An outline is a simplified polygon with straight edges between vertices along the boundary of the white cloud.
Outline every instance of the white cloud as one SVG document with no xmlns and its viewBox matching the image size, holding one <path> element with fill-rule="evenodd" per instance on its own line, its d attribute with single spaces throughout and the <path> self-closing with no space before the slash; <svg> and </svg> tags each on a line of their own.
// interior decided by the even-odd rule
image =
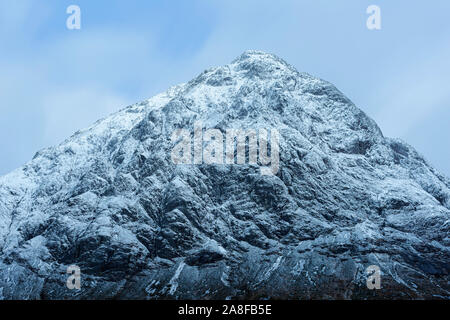
<svg viewBox="0 0 450 320">
<path fill-rule="evenodd" d="M 90 87 L 81 87 L 79 88 L 62 88 L 48 93 L 42 97 L 42 102 L 44 115 L 43 124 L 43 143 L 46 145 L 55 145 L 71 135 L 78 130 L 90 126 L 93 122 L 106 116 L 128 105 L 130 101 L 105 89 Z"/>
<path fill-rule="evenodd" d="M 0 109 L 2 116 L 0 130 L 2 154 L 9 154 L 0 160 L 0 174 L 7 173 L 30 159 L 35 152 L 42 148 L 57 144 L 78 130 L 88 126 L 97 120 L 128 105 L 146 97 L 137 98 L 144 84 L 147 71 L 155 66 L 161 68 L 164 64 L 158 65 L 150 39 L 147 35 L 133 32 L 110 30 L 97 30 L 92 32 L 77 35 L 68 33 L 64 36 L 39 45 L 29 52 L 24 51 L 17 56 L 1 59 L 4 53 L 0 52 Z M 11 121 L 15 122 L 14 126 L 8 125 Z"/>
<path fill-rule="evenodd" d="M 419 63 L 411 59 L 407 65 L 407 69 L 393 77 L 386 77 L 385 83 L 381 84 L 376 90 L 377 100 L 381 104 L 377 110 L 375 118 L 387 136 L 407 138 L 409 132 L 419 125 L 425 119 L 432 114 L 438 112 L 440 108 L 447 107 L 450 100 L 450 93 L 448 83 L 448 76 L 450 73 L 450 62 L 448 58 L 450 55 L 450 47 L 445 47 L 433 51 L 438 53 Z"/>
</svg>

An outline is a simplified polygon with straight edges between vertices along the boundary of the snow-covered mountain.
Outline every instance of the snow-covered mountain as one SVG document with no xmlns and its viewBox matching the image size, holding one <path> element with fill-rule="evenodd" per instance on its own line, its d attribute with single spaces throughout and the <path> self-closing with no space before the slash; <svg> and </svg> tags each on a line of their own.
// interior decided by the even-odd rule
<svg viewBox="0 0 450 320">
<path fill-rule="evenodd" d="M 410 146 L 399 140 L 384 137 L 376 124 L 330 83 L 300 72 L 273 55 L 249 50 L 228 65 L 207 70 L 191 81 L 174 87 L 148 100 L 128 107 L 75 134 L 61 144 L 38 152 L 29 163 L 0 179 L 0 299 L 136 298 L 141 299 L 174 298 L 325 298 L 449 298 L 450 242 L 450 181 L 434 169 Z M 257 165 L 176 165 L 171 161 L 172 133 L 179 128 L 192 129 L 196 120 L 207 128 L 276 129 L 280 132 L 280 165 L 275 175 L 261 175 Z M 368 290 L 366 268 L 372 264 L 381 269 L 381 290 Z M 81 290 L 66 287 L 69 265 L 78 265 L 81 271 Z"/>
</svg>

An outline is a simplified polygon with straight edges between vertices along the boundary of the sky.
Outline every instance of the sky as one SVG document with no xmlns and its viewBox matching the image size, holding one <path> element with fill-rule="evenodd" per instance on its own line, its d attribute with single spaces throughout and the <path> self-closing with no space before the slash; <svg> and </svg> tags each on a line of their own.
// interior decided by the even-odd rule
<svg viewBox="0 0 450 320">
<path fill-rule="evenodd" d="M 28 162 L 38 150 L 60 143 L 77 130 L 87 127 L 97 120 L 128 105 L 144 100 L 176 84 L 188 81 L 207 68 L 227 64 L 247 49 L 261 50 L 278 55 L 296 68 L 331 82 L 358 106 L 377 122 L 385 136 L 401 138 L 413 146 L 435 167 L 450 178 L 450 18 L 450 0 L 413 1 L 399 0 L 348 0 L 344 1 L 326 0 L 178 0 L 145 1 L 121 0 L 96 1 L 88 0 L 0 0 L 0 151 L 0 176 Z M 369 5 L 378 5 L 381 11 L 381 30 L 369 30 L 365 24 L 369 16 L 365 11 Z M 81 29 L 68 30 L 66 8 L 76 4 L 81 9 Z"/>
</svg>

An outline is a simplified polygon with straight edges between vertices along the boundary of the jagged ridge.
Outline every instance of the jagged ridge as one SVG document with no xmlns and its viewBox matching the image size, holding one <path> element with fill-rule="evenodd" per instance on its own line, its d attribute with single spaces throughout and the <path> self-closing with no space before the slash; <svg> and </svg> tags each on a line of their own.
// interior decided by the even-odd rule
<svg viewBox="0 0 450 320">
<path fill-rule="evenodd" d="M 247 51 L 228 65 L 207 70 L 194 79 L 138 104 L 130 106 L 75 134 L 60 145 L 40 151 L 23 167 L 0 179 L 0 299 L 68 298 L 277 298 L 448 298 L 450 181 L 429 165 L 412 147 L 399 140 L 384 137 L 377 125 L 331 84 L 296 70 L 278 57 L 258 51 Z M 171 161 L 171 133 L 178 128 L 192 128 L 195 121 L 201 121 L 206 128 L 277 128 L 280 133 L 280 168 L 275 176 L 261 176 L 255 165 L 174 165 Z M 382 290 L 367 290 L 365 268 L 376 264 L 382 269 Z M 82 290 L 68 290 L 66 268 L 73 264 L 80 266 L 82 273 Z"/>
</svg>

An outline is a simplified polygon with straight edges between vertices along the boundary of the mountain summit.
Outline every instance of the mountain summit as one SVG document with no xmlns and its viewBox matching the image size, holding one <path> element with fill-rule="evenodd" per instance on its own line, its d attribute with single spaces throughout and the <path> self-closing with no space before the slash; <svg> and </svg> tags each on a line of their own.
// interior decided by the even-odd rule
<svg viewBox="0 0 450 320">
<path fill-rule="evenodd" d="M 376 124 L 330 83 L 298 71 L 275 55 L 249 50 L 228 65 L 207 70 L 189 82 L 174 87 L 150 99 L 128 107 L 75 134 L 60 145 L 39 151 L 29 163 L 0 179 L 0 299 L 147 299 L 170 298 L 189 299 L 262 298 L 321 299 L 412 298 L 450 298 L 449 276 L 450 264 L 450 181 L 434 169 L 410 146 L 400 140 L 385 138 Z M 212 129 L 225 134 L 228 129 L 278 131 L 279 135 L 279 164 L 274 174 L 262 175 L 259 166 L 248 162 L 237 164 L 215 164 L 207 163 L 175 164 L 171 157 L 174 146 L 173 133 L 182 130 L 194 131 L 195 123 L 201 123 L 200 136 Z M 369 266 L 380 269 L 381 289 L 369 289 L 367 283 Z M 73 266 L 79 268 L 80 290 L 67 285 Z M 246 160 L 251 157 L 249 147 L 244 149 Z M 273 144 L 267 152 L 275 155 Z M 202 141 L 199 150 L 206 150 Z"/>
</svg>

